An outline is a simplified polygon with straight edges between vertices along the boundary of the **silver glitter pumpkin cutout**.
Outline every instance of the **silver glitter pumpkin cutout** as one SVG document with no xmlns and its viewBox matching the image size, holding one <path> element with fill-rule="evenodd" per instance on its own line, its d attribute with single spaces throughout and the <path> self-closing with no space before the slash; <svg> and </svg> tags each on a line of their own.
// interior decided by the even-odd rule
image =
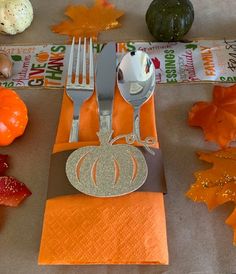
<svg viewBox="0 0 236 274">
<path fill-rule="evenodd" d="M 69 157 L 66 164 L 66 173 L 70 182 L 76 189 L 85 194 L 98 197 L 111 197 L 124 195 L 136 190 L 144 184 L 148 174 L 148 169 L 145 158 L 141 152 L 137 147 L 127 144 L 113 144 L 120 137 L 111 140 L 112 133 L 100 131 L 97 135 L 98 135 L 100 142 L 100 146 L 88 146 L 80 148 L 74 151 Z"/>
</svg>

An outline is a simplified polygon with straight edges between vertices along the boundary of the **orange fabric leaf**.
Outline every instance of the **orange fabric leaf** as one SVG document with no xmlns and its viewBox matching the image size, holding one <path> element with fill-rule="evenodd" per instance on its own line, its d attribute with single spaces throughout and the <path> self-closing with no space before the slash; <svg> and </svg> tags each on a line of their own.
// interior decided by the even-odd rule
<svg viewBox="0 0 236 274">
<path fill-rule="evenodd" d="M 213 91 L 213 98 L 212 102 L 199 102 L 195 103 L 189 113 L 188 122 L 190 126 L 200 127 L 204 130 L 205 139 L 209 141 L 213 141 L 220 145 L 223 148 L 227 147 L 231 141 L 236 140 L 236 85 L 229 87 L 216 86 Z"/>
<path fill-rule="evenodd" d="M 83 5 L 71 5 L 66 9 L 65 13 L 70 19 L 63 21 L 57 25 L 52 27 L 52 31 L 63 35 L 67 35 L 71 37 L 75 36 L 77 41 L 79 37 L 91 37 L 96 40 L 99 32 L 106 30 L 120 27 L 120 23 L 116 20 L 121 17 L 124 13 L 123 11 L 116 9 L 114 5 L 110 4 L 107 0 L 96 0 L 93 6 L 89 8 Z"/>
<path fill-rule="evenodd" d="M 227 202 L 234 202 L 236 205 L 236 148 L 232 147 L 226 149 L 208 153 L 204 152 L 199 152 L 198 154 L 200 159 L 213 164 L 213 167 L 209 169 L 196 172 L 194 175 L 196 179 L 195 183 L 192 185 L 186 194 L 189 198 L 196 202 L 203 202 L 207 205 L 209 210 L 216 208 L 218 206 Z M 236 207 L 235 209 L 228 219 L 226 221 L 227 224 L 233 227 L 234 231 L 234 243 L 236 246 Z"/>
</svg>

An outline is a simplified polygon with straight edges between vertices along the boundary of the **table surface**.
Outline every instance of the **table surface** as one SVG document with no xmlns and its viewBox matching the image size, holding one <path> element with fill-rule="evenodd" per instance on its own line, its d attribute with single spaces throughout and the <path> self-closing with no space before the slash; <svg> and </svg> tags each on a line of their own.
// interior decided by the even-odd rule
<svg viewBox="0 0 236 274">
<path fill-rule="evenodd" d="M 207 100 L 211 98 L 212 85 L 208 84 L 179 85 L 163 85 L 157 88 L 157 118 L 159 139 L 164 158 L 165 170 L 168 188 L 168 193 L 165 197 L 170 263 L 169 267 L 151 266 L 38 266 L 37 261 L 46 195 L 50 155 L 55 136 L 63 90 L 20 90 L 19 92 L 29 109 L 29 125 L 24 136 L 8 147 L 0 149 L 0 153 L 6 153 L 11 155 L 11 166 L 9 173 L 26 183 L 34 194 L 19 208 L 0 208 L 0 274 L 29 274 L 46 273 L 55 274 L 69 273 L 90 274 L 96 273 L 103 274 L 107 273 L 116 274 L 121 273 L 134 274 L 138 273 L 199 274 L 227 274 L 236 273 L 236 248 L 232 246 L 233 232 L 224 222 L 234 208 L 232 204 L 223 205 L 209 214 L 205 204 L 196 204 L 186 198 L 184 194 L 194 180 L 193 171 L 206 167 L 195 155 L 195 150 L 206 149 L 216 149 L 214 145 L 204 142 L 201 130 L 189 128 L 186 123 L 187 113 L 193 103 L 198 100 Z M 195 10 L 195 21 L 192 28 L 187 37 L 196 38 L 202 37 L 211 39 L 236 38 L 236 13 L 236 0 L 192 0 Z M 62 43 L 66 38 L 55 34 L 50 31 L 50 26 L 60 21 L 63 17 L 64 8 L 71 3 L 83 3 L 92 4 L 92 1 L 32 0 L 35 13 L 34 21 L 29 29 L 23 33 L 12 37 L 0 35 L 0 44 L 51 43 Z M 145 23 L 144 14 L 151 0 L 119 0 L 111 2 L 116 4 L 118 8 L 125 10 L 126 14 L 122 20 L 122 28 L 104 33 L 100 35 L 100 41 L 114 40 L 118 41 L 131 40 L 151 40 Z"/>
</svg>

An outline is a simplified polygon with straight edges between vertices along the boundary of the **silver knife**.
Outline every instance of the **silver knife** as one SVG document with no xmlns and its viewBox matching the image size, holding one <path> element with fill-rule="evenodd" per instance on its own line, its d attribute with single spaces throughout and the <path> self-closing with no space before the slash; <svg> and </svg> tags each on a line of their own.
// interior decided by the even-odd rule
<svg viewBox="0 0 236 274">
<path fill-rule="evenodd" d="M 98 56 L 96 66 L 96 91 L 99 111 L 100 125 L 100 131 L 112 131 L 112 113 L 114 93 L 115 88 L 116 76 L 116 43 L 110 42 L 104 46 L 101 52 Z"/>
</svg>

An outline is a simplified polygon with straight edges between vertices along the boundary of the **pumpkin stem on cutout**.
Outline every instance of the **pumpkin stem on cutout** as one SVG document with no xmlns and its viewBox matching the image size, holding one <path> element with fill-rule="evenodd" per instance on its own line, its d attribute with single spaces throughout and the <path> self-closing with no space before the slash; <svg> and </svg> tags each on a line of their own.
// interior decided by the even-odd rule
<svg viewBox="0 0 236 274">
<path fill-rule="evenodd" d="M 112 143 L 110 142 L 113 132 L 113 131 L 101 131 L 97 132 L 97 135 L 99 139 L 100 143 L 102 146 L 107 145 L 112 145 Z"/>
</svg>

